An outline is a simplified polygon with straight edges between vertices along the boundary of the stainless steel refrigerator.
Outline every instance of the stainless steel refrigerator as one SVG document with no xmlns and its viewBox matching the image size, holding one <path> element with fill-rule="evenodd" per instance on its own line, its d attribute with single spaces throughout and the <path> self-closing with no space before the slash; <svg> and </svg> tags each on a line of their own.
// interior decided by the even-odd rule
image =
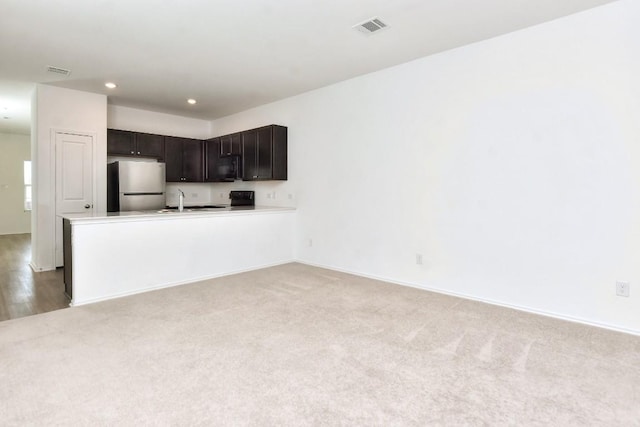
<svg viewBox="0 0 640 427">
<path fill-rule="evenodd" d="M 165 190 L 165 164 L 158 162 L 128 161 L 117 161 L 107 165 L 107 212 L 152 210 L 164 208 L 166 203 Z"/>
</svg>

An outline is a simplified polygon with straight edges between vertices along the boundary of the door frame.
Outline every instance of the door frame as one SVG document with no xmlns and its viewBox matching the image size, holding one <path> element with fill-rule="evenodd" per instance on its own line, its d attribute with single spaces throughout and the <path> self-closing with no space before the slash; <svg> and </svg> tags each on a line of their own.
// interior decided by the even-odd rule
<svg viewBox="0 0 640 427">
<path fill-rule="evenodd" d="M 91 137 L 92 143 L 92 206 L 96 207 L 97 175 L 97 160 L 96 156 L 97 140 L 98 136 L 97 132 L 76 130 L 57 128 L 51 128 L 50 135 L 50 186 L 49 190 L 52 198 L 52 228 L 51 233 L 52 243 L 51 248 L 52 252 L 53 270 L 57 268 L 56 264 L 57 224 L 57 145 L 56 143 L 58 134 L 62 134 Z"/>
</svg>

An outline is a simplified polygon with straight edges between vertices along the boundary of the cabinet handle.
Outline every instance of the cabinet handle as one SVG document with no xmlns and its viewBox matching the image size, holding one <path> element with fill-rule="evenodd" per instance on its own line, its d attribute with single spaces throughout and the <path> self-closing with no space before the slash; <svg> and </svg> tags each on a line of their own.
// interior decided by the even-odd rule
<svg viewBox="0 0 640 427">
<path fill-rule="evenodd" d="M 135 152 L 133 151 L 131 151 L 131 154 L 135 154 Z"/>
<path fill-rule="evenodd" d="M 253 176 L 253 178 L 258 178 L 257 174 L 256 176 Z"/>
<path fill-rule="evenodd" d="M 137 154 L 140 155 L 141 154 L 138 150 Z"/>
</svg>

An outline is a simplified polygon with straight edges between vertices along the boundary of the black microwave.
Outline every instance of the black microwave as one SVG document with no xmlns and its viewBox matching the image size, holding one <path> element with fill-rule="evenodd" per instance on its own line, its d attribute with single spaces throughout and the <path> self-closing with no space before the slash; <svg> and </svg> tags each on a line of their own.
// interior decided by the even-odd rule
<svg viewBox="0 0 640 427">
<path fill-rule="evenodd" d="M 213 172 L 215 175 L 214 180 L 221 181 L 234 181 L 242 178 L 242 160 L 240 155 L 223 155 L 218 158 Z"/>
</svg>

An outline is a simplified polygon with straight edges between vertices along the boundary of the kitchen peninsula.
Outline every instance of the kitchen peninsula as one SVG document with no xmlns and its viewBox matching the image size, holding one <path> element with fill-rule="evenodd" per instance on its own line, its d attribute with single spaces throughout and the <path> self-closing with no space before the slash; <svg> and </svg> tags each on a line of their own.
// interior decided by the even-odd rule
<svg viewBox="0 0 640 427">
<path fill-rule="evenodd" d="M 73 306 L 187 283 L 288 262 L 294 259 L 293 231 L 295 216 L 295 208 L 260 207 L 242 208 L 227 207 L 222 209 L 206 210 L 124 212 L 92 215 L 72 214 L 64 216 L 65 254 L 65 288 Z"/>
</svg>

